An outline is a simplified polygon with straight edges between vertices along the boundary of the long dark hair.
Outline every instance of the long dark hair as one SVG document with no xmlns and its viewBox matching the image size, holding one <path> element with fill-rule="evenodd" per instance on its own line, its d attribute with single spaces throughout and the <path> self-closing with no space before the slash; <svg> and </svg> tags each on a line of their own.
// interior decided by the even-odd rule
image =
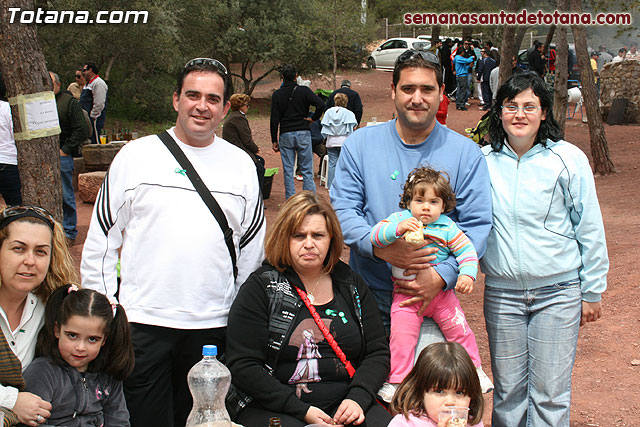
<svg viewBox="0 0 640 427">
<path fill-rule="evenodd" d="M 60 353 L 56 336 L 56 329 L 67 322 L 72 316 L 95 317 L 103 319 L 105 327 L 104 331 L 105 342 L 97 357 L 89 363 L 88 372 L 104 372 L 119 380 L 123 380 L 130 375 L 134 366 L 134 356 L 130 333 L 130 327 L 124 309 L 118 304 L 113 308 L 106 296 L 90 289 L 78 289 L 72 285 L 66 285 L 56 290 L 50 295 L 45 308 L 45 318 L 44 325 L 39 334 L 36 347 L 36 356 L 48 356 L 58 365 L 65 367 L 66 363 Z"/>
<path fill-rule="evenodd" d="M 423 349 L 411 371 L 405 378 L 394 395 L 391 405 L 391 413 L 401 413 L 407 418 L 410 413 L 418 416 L 426 414 L 426 409 L 424 405 L 424 395 L 432 389 L 454 389 L 462 392 L 471 399 L 469 407 L 469 425 L 475 425 L 482 420 L 484 405 L 480 383 L 476 370 L 471 359 L 466 351 L 458 342 L 438 342 L 430 345 Z"/>
<path fill-rule="evenodd" d="M 514 99 L 517 95 L 526 90 L 531 88 L 533 92 L 540 100 L 542 111 L 546 113 L 546 117 L 541 122 L 534 144 L 539 144 L 546 146 L 547 139 L 554 141 L 561 140 L 563 136 L 562 130 L 553 117 L 553 94 L 547 87 L 543 79 L 531 71 L 513 74 L 498 90 L 496 100 L 491 109 L 490 114 L 490 120 L 489 133 L 491 142 L 491 146 L 494 151 L 500 151 L 507 136 L 501 119 L 503 102 Z"/>
</svg>

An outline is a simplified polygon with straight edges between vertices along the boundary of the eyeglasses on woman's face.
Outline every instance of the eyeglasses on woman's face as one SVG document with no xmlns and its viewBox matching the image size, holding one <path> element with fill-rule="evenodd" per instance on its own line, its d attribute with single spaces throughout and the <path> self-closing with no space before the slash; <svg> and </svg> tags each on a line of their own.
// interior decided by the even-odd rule
<svg viewBox="0 0 640 427">
<path fill-rule="evenodd" d="M 526 105 L 521 107 L 516 105 L 503 105 L 501 108 L 505 114 L 517 114 L 518 111 L 521 110 L 526 114 L 536 114 L 542 107 L 530 105 Z"/>
</svg>

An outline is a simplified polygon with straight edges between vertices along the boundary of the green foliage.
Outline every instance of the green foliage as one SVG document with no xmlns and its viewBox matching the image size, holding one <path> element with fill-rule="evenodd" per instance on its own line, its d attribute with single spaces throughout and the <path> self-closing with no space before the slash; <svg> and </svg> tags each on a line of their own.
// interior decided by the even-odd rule
<svg viewBox="0 0 640 427">
<path fill-rule="evenodd" d="M 177 3 L 167 0 L 57 0 L 51 10 L 87 10 L 93 17 L 99 10 L 148 11 L 148 22 L 133 24 L 44 24 L 39 27 L 39 38 L 49 69 L 60 74 L 64 88 L 73 81 L 74 71 L 88 61 L 96 62 L 100 69 L 99 73 L 109 84 L 108 122 L 110 118 L 162 121 L 170 119 L 174 115 L 170 100 L 177 73 L 187 60 L 194 57 L 214 57 L 224 62 L 243 92 L 251 93 L 258 82 L 285 63 L 295 63 L 301 72 L 324 71 L 333 69 L 333 48 L 337 49 L 337 65 L 341 67 L 359 67 L 366 53 L 361 49 L 372 37 L 371 25 L 360 25 L 360 0 L 221 0 L 210 2 L 187 0 Z"/>
<path fill-rule="evenodd" d="M 361 0 L 311 0 L 305 3 L 309 10 L 316 18 L 305 23 L 305 27 L 312 41 L 309 51 L 313 53 L 315 61 L 307 65 L 314 71 L 321 71 L 332 70 L 334 64 L 333 53 L 336 53 L 337 67 L 346 68 L 359 68 L 369 54 L 363 47 L 374 38 L 375 31 L 374 20 L 368 19 L 364 26 L 361 21 Z"/>
</svg>

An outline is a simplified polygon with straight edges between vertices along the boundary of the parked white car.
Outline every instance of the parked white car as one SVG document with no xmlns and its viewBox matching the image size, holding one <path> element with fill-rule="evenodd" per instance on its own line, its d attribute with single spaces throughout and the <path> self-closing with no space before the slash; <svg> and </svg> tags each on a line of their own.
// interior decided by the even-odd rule
<svg viewBox="0 0 640 427">
<path fill-rule="evenodd" d="M 398 56 L 409 48 L 427 50 L 430 46 L 430 41 L 413 38 L 391 38 L 383 43 L 372 52 L 367 61 L 368 66 L 373 69 L 377 68 L 384 69 L 393 69 Z"/>
</svg>

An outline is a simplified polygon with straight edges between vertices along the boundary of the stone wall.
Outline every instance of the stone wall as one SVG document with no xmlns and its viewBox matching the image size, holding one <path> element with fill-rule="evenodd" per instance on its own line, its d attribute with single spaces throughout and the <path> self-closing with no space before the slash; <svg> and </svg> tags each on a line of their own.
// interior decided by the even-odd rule
<svg viewBox="0 0 640 427">
<path fill-rule="evenodd" d="M 124 145 L 126 143 L 120 142 L 114 142 L 107 144 L 88 144 L 83 147 L 82 152 L 84 159 L 84 166 L 87 171 L 107 171 L 113 159 L 118 152 Z"/>
<path fill-rule="evenodd" d="M 621 62 L 605 64 L 600 74 L 601 79 L 600 90 L 601 112 L 605 121 L 608 115 L 613 99 L 620 98 L 625 98 L 629 102 L 625 111 L 624 123 L 640 123 L 640 60 L 626 60 Z"/>
</svg>

